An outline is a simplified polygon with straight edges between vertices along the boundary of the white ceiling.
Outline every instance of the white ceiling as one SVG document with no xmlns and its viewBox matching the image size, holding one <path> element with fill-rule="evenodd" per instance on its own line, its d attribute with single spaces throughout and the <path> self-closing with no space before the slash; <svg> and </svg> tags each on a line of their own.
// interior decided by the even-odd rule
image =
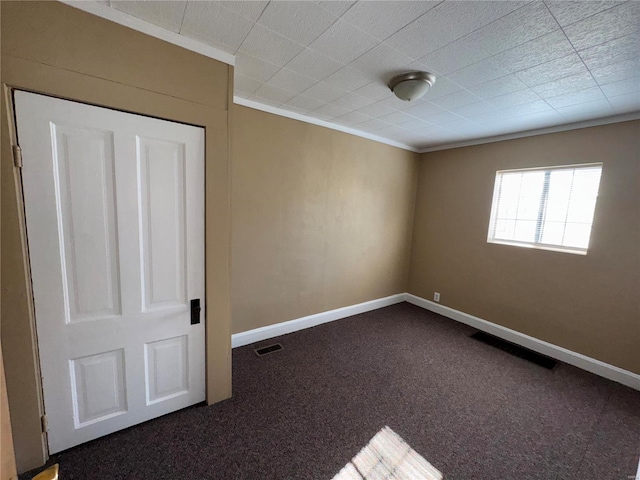
<svg viewBox="0 0 640 480">
<path fill-rule="evenodd" d="M 640 1 L 318 1 L 114 1 L 106 2 L 110 7 L 176 33 L 236 55 L 235 95 L 244 99 L 333 123 L 420 149 L 636 112 L 640 111 Z M 422 100 L 401 102 L 385 86 L 392 75 L 413 69 L 430 71 L 438 77 L 435 85 Z"/>
</svg>

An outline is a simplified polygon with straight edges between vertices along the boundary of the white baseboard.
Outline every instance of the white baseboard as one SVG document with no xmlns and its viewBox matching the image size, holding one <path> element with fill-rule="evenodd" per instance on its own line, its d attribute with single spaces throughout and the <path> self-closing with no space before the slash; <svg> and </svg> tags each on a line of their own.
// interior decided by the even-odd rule
<svg viewBox="0 0 640 480">
<path fill-rule="evenodd" d="M 362 303 L 315 314 L 288 321 L 243 332 L 232 335 L 232 348 L 238 347 L 297 331 L 351 316 L 399 303 L 404 302 L 406 293 L 398 294 Z"/>
<path fill-rule="evenodd" d="M 625 385 L 640 391 L 640 375 L 634 373 L 558 346 L 527 335 L 437 303 L 406 293 L 405 298 L 407 302 L 439 314 L 521 346 L 611 380 Z"/>
<path fill-rule="evenodd" d="M 315 314 L 288 321 L 243 332 L 232 335 L 232 347 L 235 348 L 333 321 L 406 301 L 417 306 L 444 316 L 555 359 L 640 391 L 640 375 L 634 373 L 553 344 L 544 341 L 471 315 L 408 293 L 402 293 L 391 296 Z"/>
</svg>

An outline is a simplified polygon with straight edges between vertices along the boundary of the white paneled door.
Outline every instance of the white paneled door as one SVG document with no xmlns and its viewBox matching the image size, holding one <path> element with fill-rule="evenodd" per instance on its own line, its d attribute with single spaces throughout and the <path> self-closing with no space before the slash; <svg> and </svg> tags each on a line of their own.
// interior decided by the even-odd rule
<svg viewBox="0 0 640 480">
<path fill-rule="evenodd" d="M 195 300 L 204 303 L 204 129 L 19 91 L 15 93 L 18 138 L 23 154 L 23 186 L 41 368 L 51 454 L 101 436 L 205 400 L 204 309 L 198 310 Z"/>
</svg>

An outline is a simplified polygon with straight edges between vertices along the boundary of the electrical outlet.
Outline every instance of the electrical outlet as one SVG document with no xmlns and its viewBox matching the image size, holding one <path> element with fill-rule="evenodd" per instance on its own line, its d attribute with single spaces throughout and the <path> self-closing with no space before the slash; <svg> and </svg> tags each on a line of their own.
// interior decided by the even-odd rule
<svg viewBox="0 0 640 480">
<path fill-rule="evenodd" d="M 438 292 L 434 292 L 434 301 L 436 302 L 440 302 L 440 293 Z"/>
</svg>

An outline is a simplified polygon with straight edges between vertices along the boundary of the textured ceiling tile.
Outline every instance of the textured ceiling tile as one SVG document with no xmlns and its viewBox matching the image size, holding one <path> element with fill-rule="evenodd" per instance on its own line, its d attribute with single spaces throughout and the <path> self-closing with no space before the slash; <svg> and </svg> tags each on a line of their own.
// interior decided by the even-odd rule
<svg viewBox="0 0 640 480">
<path fill-rule="evenodd" d="M 384 82 L 379 81 L 375 81 L 358 89 L 355 93 L 372 99 L 376 101 L 382 100 L 389 97 L 392 94 L 387 86 Z"/>
<path fill-rule="evenodd" d="M 607 97 L 622 95 L 636 92 L 640 92 L 640 76 L 630 78 L 623 80 L 606 84 L 601 86 L 602 90 Z"/>
<path fill-rule="evenodd" d="M 185 1 L 156 1 L 152 2 L 146 1 L 110 1 L 111 7 L 161 27 L 175 32 L 179 32 L 187 2 Z"/>
<path fill-rule="evenodd" d="M 351 1 L 329 0 L 331 1 L 320 1 L 314 2 L 337 17 L 341 16 L 345 13 L 357 2 Z"/>
<path fill-rule="evenodd" d="M 267 84 L 280 88 L 300 93 L 317 83 L 317 80 L 297 73 L 287 69 L 280 69 L 268 82 Z"/>
<path fill-rule="evenodd" d="M 253 0 L 249 1 L 243 0 L 237 0 L 235 1 L 220 1 L 219 3 L 224 7 L 235 12 L 248 19 L 254 22 L 256 22 L 269 2 L 265 1 Z"/>
<path fill-rule="evenodd" d="M 195 40 L 203 44 L 211 46 L 217 49 L 230 54 L 231 55 L 235 55 L 237 52 L 237 47 L 229 45 L 217 40 L 194 33 L 190 32 L 189 33 L 181 32 L 181 35 L 186 38 L 191 38 L 189 39 Z"/>
<path fill-rule="evenodd" d="M 323 80 L 324 82 L 349 91 L 353 91 L 370 83 L 372 79 L 363 73 L 355 69 L 348 67 L 344 67 Z"/>
<path fill-rule="evenodd" d="M 360 113 L 362 113 L 374 117 L 380 117 L 391 114 L 396 112 L 396 110 L 386 105 L 385 105 L 378 102 L 359 109 Z"/>
<path fill-rule="evenodd" d="M 531 88 L 539 95 L 544 98 L 570 93 L 575 91 L 582 90 L 596 86 L 595 82 L 590 74 L 587 72 L 574 75 L 550 82 L 538 85 L 532 85 Z"/>
<path fill-rule="evenodd" d="M 636 58 L 603 66 L 590 69 L 591 73 L 599 84 L 611 83 L 640 75 L 640 58 Z"/>
<path fill-rule="evenodd" d="M 411 122 L 415 120 L 415 118 L 411 116 L 401 112 L 395 112 L 379 117 L 382 120 L 395 125 L 402 125 Z"/>
<path fill-rule="evenodd" d="M 461 120 L 461 116 L 445 110 L 439 113 L 431 115 L 427 115 L 422 118 L 426 120 L 435 125 L 441 125 L 446 124 L 452 122 Z"/>
<path fill-rule="evenodd" d="M 342 116 L 349 112 L 349 109 L 342 106 L 331 103 L 328 103 L 317 109 L 314 111 L 320 114 L 326 115 L 333 118 Z"/>
<path fill-rule="evenodd" d="M 445 77 L 437 77 L 434 85 L 428 92 L 426 96 L 426 100 L 433 100 L 462 90 L 462 87 L 451 81 Z"/>
<path fill-rule="evenodd" d="M 440 74 L 447 74 L 473 64 L 490 56 L 491 55 L 480 48 L 473 34 L 457 40 L 442 48 L 418 60 L 429 68 L 429 70 Z"/>
<path fill-rule="evenodd" d="M 397 135 L 406 132 L 404 131 L 406 130 L 399 126 L 395 125 L 391 125 L 376 131 L 376 134 L 387 138 L 393 138 Z"/>
<path fill-rule="evenodd" d="M 640 93 L 629 93 L 631 94 L 619 95 L 621 96 L 608 97 L 608 100 L 614 109 L 616 113 L 621 114 L 631 112 L 635 112 L 640 111 Z"/>
<path fill-rule="evenodd" d="M 285 103 L 291 99 L 296 96 L 296 92 L 294 92 L 264 84 L 258 89 L 254 92 L 253 96 L 254 96 L 270 100 L 274 102 Z"/>
<path fill-rule="evenodd" d="M 587 89 L 553 97 L 544 98 L 547 103 L 555 109 L 596 100 L 604 100 L 604 95 L 599 87 L 593 87 Z"/>
<path fill-rule="evenodd" d="M 539 95 L 529 88 L 527 89 L 496 97 L 486 100 L 490 103 L 499 108 L 503 108 L 525 104 L 540 100 Z"/>
<path fill-rule="evenodd" d="M 302 109 L 308 111 L 312 111 L 324 105 L 326 102 L 313 98 L 303 95 L 298 95 L 292 99 L 287 102 L 287 104 L 296 108 Z"/>
<path fill-rule="evenodd" d="M 240 51 L 260 58 L 268 62 L 281 66 L 283 66 L 291 60 L 303 50 L 303 46 L 288 39 L 257 24 L 253 28 L 240 47 Z"/>
<path fill-rule="evenodd" d="M 546 127 L 562 123 L 563 121 L 563 117 L 553 110 L 550 110 L 542 112 L 538 112 L 509 119 L 503 124 L 507 127 L 507 131 L 523 131 Z"/>
<path fill-rule="evenodd" d="M 558 22 L 563 27 L 572 24 L 603 11 L 623 3 L 622 1 L 585 1 L 547 0 L 546 3 L 551 12 Z"/>
<path fill-rule="evenodd" d="M 450 133 L 446 130 L 436 125 L 433 125 L 414 131 L 415 134 L 420 135 L 424 140 L 428 137 L 444 136 Z"/>
<path fill-rule="evenodd" d="M 260 81 L 235 73 L 234 78 L 234 94 L 245 98 L 249 96 L 255 92 L 263 84 Z"/>
<path fill-rule="evenodd" d="M 249 20 L 229 10 L 222 7 L 219 3 L 213 2 L 189 2 L 186 9 L 182 26 L 180 33 L 186 36 L 197 38 L 206 38 L 222 44 L 227 45 L 232 48 L 234 53 L 239 48 L 243 41 L 249 33 L 254 24 Z"/>
<path fill-rule="evenodd" d="M 236 64 L 235 68 L 236 72 L 263 82 L 268 81 L 276 72 L 280 70 L 279 66 L 274 65 L 252 56 L 243 54 L 236 55 Z"/>
<path fill-rule="evenodd" d="M 429 122 L 425 121 L 416 118 L 409 122 L 402 124 L 403 128 L 407 130 L 417 130 L 425 128 L 431 125 Z"/>
<path fill-rule="evenodd" d="M 352 93 L 350 93 L 340 98 L 334 102 L 354 110 L 373 104 L 375 100 L 369 97 Z"/>
<path fill-rule="evenodd" d="M 617 38 L 632 34 L 638 34 L 640 31 L 640 2 L 634 1 L 630 1 L 621 5 L 597 14 L 564 28 L 564 30 L 573 45 L 578 51 L 613 40 Z"/>
<path fill-rule="evenodd" d="M 559 113 L 552 109 L 547 111 L 517 117 L 511 120 L 517 129 L 516 131 L 522 131 L 533 130 L 541 128 L 546 128 L 565 123 L 567 123 L 563 117 Z"/>
<path fill-rule="evenodd" d="M 478 129 L 478 125 L 471 120 L 463 119 L 462 118 L 441 124 L 442 128 L 446 128 L 448 130 L 455 132 L 472 132 Z"/>
<path fill-rule="evenodd" d="M 304 95 L 321 100 L 325 102 L 331 102 L 345 95 L 347 92 L 346 90 L 335 87 L 322 82 L 319 82 L 304 92 Z"/>
<path fill-rule="evenodd" d="M 404 110 L 404 112 L 417 118 L 423 119 L 427 117 L 435 115 L 441 113 L 445 111 L 444 109 L 427 101 L 423 101 L 408 109 Z"/>
<path fill-rule="evenodd" d="M 257 96 L 254 94 L 249 97 L 248 100 L 258 103 L 270 106 L 277 107 L 281 107 L 282 103 L 278 101 L 277 101 L 264 97 Z"/>
<path fill-rule="evenodd" d="M 508 1 L 510 2 L 443 2 L 412 23 L 408 25 L 387 39 L 388 43 L 415 59 L 421 58 L 435 51 L 473 31 L 509 13 L 525 4 L 526 2 Z"/>
<path fill-rule="evenodd" d="M 459 107 L 452 110 L 452 112 L 458 115 L 465 117 L 472 117 L 478 115 L 488 113 L 496 110 L 498 108 L 484 101 L 477 102 Z"/>
<path fill-rule="evenodd" d="M 497 110 L 499 111 L 495 111 L 473 117 L 473 121 L 478 123 L 482 125 L 495 124 L 495 123 L 505 121 L 506 119 L 516 117 L 518 113 L 505 113 L 501 110 Z"/>
<path fill-rule="evenodd" d="M 359 123 L 359 128 L 365 129 L 371 131 L 380 130 L 380 129 L 388 127 L 389 125 L 388 123 L 381 121 L 377 119 L 373 118 L 373 119 L 367 121 L 360 124 Z"/>
<path fill-rule="evenodd" d="M 393 76 L 404 71 L 406 66 L 412 62 L 412 59 L 406 56 L 389 46 L 384 44 L 380 44 L 366 53 L 353 62 L 349 65 L 385 83 Z"/>
<path fill-rule="evenodd" d="M 343 68 L 341 64 L 317 52 L 307 49 L 305 49 L 286 65 L 286 68 L 316 79 L 321 80 Z"/>
<path fill-rule="evenodd" d="M 378 103 L 385 105 L 394 109 L 395 110 L 401 111 L 406 109 L 413 105 L 415 102 L 409 101 L 405 101 L 398 98 L 392 93 L 389 88 L 387 98 L 380 100 Z"/>
<path fill-rule="evenodd" d="M 555 31 L 502 52 L 495 57 L 500 63 L 507 67 L 510 71 L 515 72 L 541 64 L 570 54 L 575 51 L 562 30 Z"/>
<path fill-rule="evenodd" d="M 348 64 L 378 44 L 378 41 L 373 37 L 342 20 L 338 20 L 308 47 L 338 61 L 343 64 Z"/>
<path fill-rule="evenodd" d="M 504 116 L 506 118 L 519 116 L 536 114 L 544 112 L 552 109 L 546 102 L 540 100 L 529 103 L 503 109 L 500 111 Z"/>
<path fill-rule="evenodd" d="M 533 86 L 550 82 L 573 75 L 588 73 L 588 70 L 578 55 L 574 53 L 567 56 L 515 73 L 516 77 L 529 86 Z"/>
<path fill-rule="evenodd" d="M 582 50 L 578 53 L 588 68 L 595 68 L 626 60 L 635 59 L 639 58 L 640 46 L 640 34 L 632 34 Z"/>
<path fill-rule="evenodd" d="M 335 22 L 336 18 L 318 5 L 312 2 L 288 1 L 271 1 L 266 8 L 257 22 L 269 29 L 306 46 L 318 37 Z"/>
<path fill-rule="evenodd" d="M 504 95 L 528 88 L 523 82 L 513 75 L 509 75 L 504 77 L 471 87 L 468 89 L 473 93 L 478 96 L 486 99 Z"/>
<path fill-rule="evenodd" d="M 557 112 L 564 117 L 573 121 L 578 121 L 615 114 L 615 112 L 607 100 L 596 100 L 593 101 L 556 109 Z"/>
<path fill-rule="evenodd" d="M 469 66 L 455 72 L 446 76 L 453 82 L 466 88 L 484 83 L 507 75 L 511 73 L 509 70 L 493 58 L 489 58 Z"/>
<path fill-rule="evenodd" d="M 371 120 L 372 117 L 355 111 L 352 111 L 348 113 L 339 118 L 347 122 L 355 125 L 366 121 Z"/>
<path fill-rule="evenodd" d="M 369 1 L 359 2 L 348 11 L 342 18 L 346 21 L 370 34 L 380 40 L 384 40 L 392 34 L 399 30 L 438 4 L 438 0 L 431 1 Z"/>
<path fill-rule="evenodd" d="M 478 33 L 482 38 L 482 48 L 492 54 L 496 54 L 517 46 L 554 31 L 559 28 L 553 17 L 542 2 L 532 2 L 525 6 L 481 29 Z"/>
</svg>

